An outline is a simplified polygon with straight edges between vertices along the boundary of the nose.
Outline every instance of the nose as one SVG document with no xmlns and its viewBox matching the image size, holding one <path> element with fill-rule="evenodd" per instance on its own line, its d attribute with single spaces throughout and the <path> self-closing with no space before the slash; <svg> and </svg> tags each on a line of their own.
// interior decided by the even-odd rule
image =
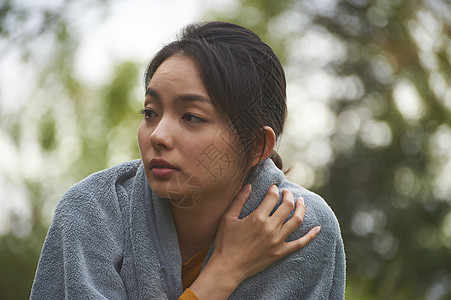
<svg viewBox="0 0 451 300">
<path fill-rule="evenodd" d="M 153 131 L 150 136 L 150 143 L 154 149 L 171 149 L 173 146 L 175 134 L 176 134 L 175 123 L 174 121 L 168 118 L 163 117 Z"/>
</svg>

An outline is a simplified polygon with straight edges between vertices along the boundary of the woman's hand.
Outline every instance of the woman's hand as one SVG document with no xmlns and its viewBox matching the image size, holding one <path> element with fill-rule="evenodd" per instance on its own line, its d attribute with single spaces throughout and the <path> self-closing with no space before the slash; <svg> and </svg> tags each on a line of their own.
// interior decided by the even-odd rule
<svg viewBox="0 0 451 300">
<path fill-rule="evenodd" d="M 236 196 L 222 218 L 215 240 L 214 250 L 209 261 L 199 276 L 190 288 L 200 299 L 204 298 L 226 299 L 243 280 L 258 273 L 277 260 L 303 247 L 315 238 L 321 227 L 315 227 L 302 237 L 294 241 L 286 242 L 286 238 L 302 224 L 305 212 L 305 206 L 302 198 L 296 199 L 296 208 L 292 217 L 285 222 L 295 205 L 292 193 L 287 190 L 282 191 L 283 201 L 274 213 L 270 216 L 279 198 L 278 188 L 274 185 L 271 186 L 259 207 L 247 217 L 239 219 L 240 212 L 251 192 L 251 185 L 246 185 Z"/>
<path fill-rule="evenodd" d="M 291 218 L 287 222 L 286 219 L 295 207 L 293 196 L 289 190 L 282 190 L 283 200 L 281 204 L 271 217 L 270 215 L 279 198 L 278 186 L 272 185 L 258 208 L 247 217 L 239 219 L 240 213 L 244 204 L 250 195 L 251 188 L 248 184 L 236 197 L 222 219 L 215 241 L 215 251 L 212 257 L 220 259 L 235 267 L 238 278 L 243 280 L 259 272 L 277 260 L 305 246 L 316 236 L 319 231 L 320 227 L 316 227 L 300 239 L 289 242 L 285 242 L 288 236 L 303 223 L 305 211 L 305 205 L 302 198 L 296 199 L 296 210 Z"/>
</svg>

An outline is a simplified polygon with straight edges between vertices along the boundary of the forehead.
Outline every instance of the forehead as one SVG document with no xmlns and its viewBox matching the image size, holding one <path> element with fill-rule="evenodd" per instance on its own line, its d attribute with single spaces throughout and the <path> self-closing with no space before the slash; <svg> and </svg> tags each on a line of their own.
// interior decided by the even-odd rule
<svg viewBox="0 0 451 300">
<path fill-rule="evenodd" d="M 206 94 L 206 90 L 202 81 L 198 68 L 193 59 L 187 56 L 179 54 L 171 56 L 162 62 L 152 77 L 149 83 L 149 87 L 156 88 L 160 85 L 165 84 L 172 84 L 176 87 L 189 88 Z"/>
</svg>

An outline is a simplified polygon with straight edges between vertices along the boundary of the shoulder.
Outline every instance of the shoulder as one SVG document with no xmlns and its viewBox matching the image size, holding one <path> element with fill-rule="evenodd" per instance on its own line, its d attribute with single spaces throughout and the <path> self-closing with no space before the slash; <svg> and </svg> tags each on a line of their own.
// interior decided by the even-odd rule
<svg viewBox="0 0 451 300">
<path fill-rule="evenodd" d="M 306 209 L 304 220 L 304 224 L 299 228 L 305 233 L 310 229 L 319 225 L 322 227 L 322 232 L 326 231 L 331 231 L 337 236 L 341 236 L 337 218 L 332 210 L 325 200 L 319 195 L 285 179 L 285 174 L 269 159 L 267 159 L 259 164 L 251 178 L 247 181 L 252 184 L 253 189 L 250 200 L 244 205 L 241 216 L 242 217 L 246 216 L 256 209 L 264 198 L 270 186 L 273 184 L 277 185 L 279 188 L 280 197 L 275 209 L 279 206 L 282 200 L 282 190 L 286 189 L 292 192 L 295 199 L 299 197 L 304 198 Z"/>
<path fill-rule="evenodd" d="M 102 193 L 104 189 L 108 189 L 112 185 L 119 184 L 134 176 L 135 173 L 139 164 L 139 160 L 135 160 L 122 163 L 112 167 L 94 173 L 90 175 L 70 188 L 67 193 L 79 192 L 98 193 Z"/>
<path fill-rule="evenodd" d="M 332 223 L 338 225 L 338 221 L 333 211 L 326 201 L 319 195 L 311 191 L 292 182 L 285 180 L 280 187 L 282 189 L 286 189 L 290 190 L 293 194 L 294 198 L 301 197 L 304 199 L 306 207 L 306 215 L 311 222 L 321 222 Z"/>
<path fill-rule="evenodd" d="M 251 297 L 269 299 L 321 299 L 328 298 L 339 299 L 343 296 L 336 297 L 331 295 L 344 295 L 345 258 L 342 238 L 339 223 L 332 209 L 321 196 L 285 179 L 283 172 L 268 159 L 258 167 L 252 180 L 253 190 L 250 199 L 245 203 L 243 216 L 250 214 L 260 204 L 271 184 L 276 184 L 279 188 L 280 197 L 274 210 L 276 210 L 282 201 L 282 190 L 290 190 L 293 194 L 294 198 L 303 197 L 306 207 L 303 223 L 288 237 L 287 241 L 298 239 L 303 236 L 315 226 L 321 226 L 321 230 L 316 238 L 301 249 L 286 256 L 273 264 L 255 276 L 245 281 L 232 295 L 231 299 L 239 299 Z M 268 287 L 262 290 L 261 283 L 268 283 Z M 274 278 L 279 278 L 282 273 L 284 279 L 274 281 Z"/>
<path fill-rule="evenodd" d="M 286 189 L 292 192 L 295 199 L 299 197 L 304 198 L 306 208 L 304 222 L 300 229 L 304 233 L 316 226 L 321 226 L 321 231 L 322 235 L 326 235 L 334 240 L 341 239 L 341 235 L 340 226 L 333 210 L 321 196 L 307 189 L 285 179 L 279 187 L 281 190 Z"/>
<path fill-rule="evenodd" d="M 298 298 L 312 298 L 323 297 L 325 294 L 334 299 L 343 298 L 344 293 L 345 273 L 346 268 L 344 247 L 339 223 L 337 217 L 331 208 L 323 198 L 317 194 L 293 183 L 285 180 L 281 186 L 282 189 L 287 189 L 291 191 L 296 199 L 298 197 L 303 197 L 306 205 L 306 210 L 303 223 L 289 238 L 289 240 L 297 239 L 303 236 L 311 229 L 316 226 L 321 226 L 321 230 L 314 240 L 298 251 L 282 260 L 287 266 L 297 270 L 301 270 L 305 271 L 303 278 L 309 277 L 311 280 L 302 283 L 308 292 L 310 297 L 303 296 Z"/>
<path fill-rule="evenodd" d="M 125 162 L 104 170 L 91 174 L 86 178 L 72 186 L 62 197 L 56 208 L 55 214 L 55 218 L 62 214 L 66 216 L 73 215 L 76 210 L 83 214 L 90 214 L 100 210 L 109 210 L 117 213 L 121 208 L 120 201 L 125 199 L 131 188 L 130 180 L 134 178 L 140 160 Z"/>
<path fill-rule="evenodd" d="M 84 195 L 103 195 L 107 191 L 119 184 L 119 185 L 133 177 L 136 172 L 139 162 L 139 160 L 135 160 L 133 161 L 125 162 L 104 170 L 99 171 L 90 175 L 84 179 L 74 185 L 64 194 L 63 198 L 72 197 L 77 198 Z"/>
</svg>

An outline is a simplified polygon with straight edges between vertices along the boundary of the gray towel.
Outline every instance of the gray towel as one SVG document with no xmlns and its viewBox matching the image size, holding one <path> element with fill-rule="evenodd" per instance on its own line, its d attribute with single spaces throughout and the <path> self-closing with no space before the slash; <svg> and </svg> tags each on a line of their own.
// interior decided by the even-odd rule
<svg viewBox="0 0 451 300">
<path fill-rule="evenodd" d="M 94 174 L 72 187 L 62 198 L 56 209 L 54 218 L 45 241 L 32 289 L 31 299 L 176 299 L 182 294 L 181 269 L 181 258 L 169 201 L 158 197 L 150 191 L 142 165 L 137 161 L 131 161 Z M 282 172 L 275 167 L 271 160 L 266 160 L 257 167 L 255 175 L 251 180 L 253 191 L 242 212 L 242 216 L 248 215 L 259 205 L 271 184 L 276 183 L 280 189 L 290 189 L 295 197 L 303 196 L 307 209 L 303 225 L 288 238 L 292 240 L 303 235 L 316 225 L 322 225 L 322 230 L 315 240 L 302 249 L 279 260 L 260 273 L 242 282 L 229 299 L 344 299 L 345 275 L 345 261 L 343 244 L 337 219 L 325 201 L 317 195 L 285 180 Z M 212 253 L 213 245 L 207 257 Z"/>
</svg>

